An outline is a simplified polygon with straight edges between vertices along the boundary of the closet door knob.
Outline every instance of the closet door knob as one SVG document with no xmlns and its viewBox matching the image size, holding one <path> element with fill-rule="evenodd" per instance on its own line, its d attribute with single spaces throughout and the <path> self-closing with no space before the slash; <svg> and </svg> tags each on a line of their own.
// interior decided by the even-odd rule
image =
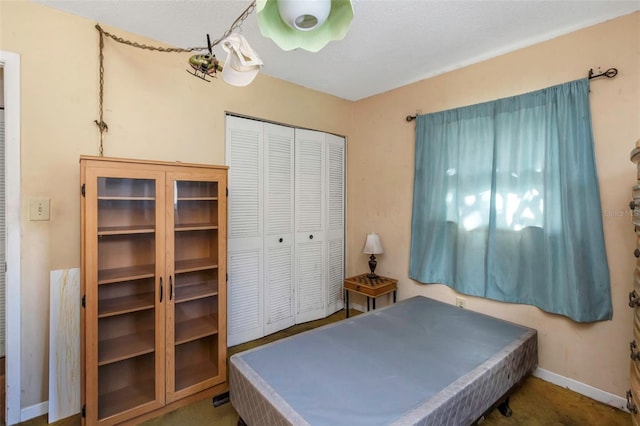
<svg viewBox="0 0 640 426">
<path fill-rule="evenodd" d="M 311 233 L 309 236 L 309 239 L 313 239 L 313 235 Z M 639 251 L 639 255 L 638 255 L 640 258 L 640 249 Z"/>
<path fill-rule="evenodd" d="M 279 238 L 279 242 L 282 243 L 283 242 L 283 238 Z"/>
</svg>

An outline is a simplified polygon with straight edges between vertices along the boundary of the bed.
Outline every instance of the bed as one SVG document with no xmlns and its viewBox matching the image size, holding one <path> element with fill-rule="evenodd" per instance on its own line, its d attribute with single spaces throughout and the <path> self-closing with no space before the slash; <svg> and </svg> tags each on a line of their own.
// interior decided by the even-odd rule
<svg viewBox="0 0 640 426">
<path fill-rule="evenodd" d="M 230 357 L 229 373 L 231 402 L 243 421 L 250 426 L 303 425 L 469 425 L 506 397 L 509 391 L 537 366 L 537 334 L 535 330 L 417 295 L 392 305 L 243 352 Z"/>
</svg>

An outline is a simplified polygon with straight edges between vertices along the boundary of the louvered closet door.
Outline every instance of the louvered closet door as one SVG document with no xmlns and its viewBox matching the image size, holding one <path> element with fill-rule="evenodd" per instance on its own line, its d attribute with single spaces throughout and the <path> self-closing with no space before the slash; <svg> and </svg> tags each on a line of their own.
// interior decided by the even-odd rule
<svg viewBox="0 0 640 426">
<path fill-rule="evenodd" d="M 327 298 L 326 315 L 329 315 L 343 308 L 342 292 L 344 276 L 344 198 L 345 142 L 344 138 L 333 135 L 326 134 L 326 178 L 327 192 L 326 197 L 327 201 L 326 218 L 326 242 L 328 262 L 327 269 Z"/>
<path fill-rule="evenodd" d="M 294 211 L 293 193 L 294 187 L 294 158 L 293 154 L 294 128 L 264 123 L 264 140 L 265 144 L 264 159 L 264 221 L 265 229 L 264 244 L 265 258 L 264 305 L 265 313 L 264 334 L 271 334 L 294 324 L 294 303 L 293 299 L 294 271 L 294 225 L 293 221 Z"/>
<path fill-rule="evenodd" d="M 263 123 L 256 121 L 227 116 L 226 136 L 227 140 L 227 162 L 229 166 L 228 233 L 228 347 L 263 336 L 263 275 L 263 190 L 262 186 L 263 170 Z"/>
<path fill-rule="evenodd" d="M 296 129 L 295 154 L 296 244 L 296 323 L 314 320 L 325 316 L 326 288 L 324 284 L 326 277 L 326 251 L 324 243 L 325 201 L 325 133 Z"/>
</svg>

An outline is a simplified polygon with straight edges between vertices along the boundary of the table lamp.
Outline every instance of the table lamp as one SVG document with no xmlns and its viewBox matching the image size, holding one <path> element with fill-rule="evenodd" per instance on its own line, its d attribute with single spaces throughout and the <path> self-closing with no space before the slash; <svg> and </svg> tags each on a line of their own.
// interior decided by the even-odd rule
<svg viewBox="0 0 640 426">
<path fill-rule="evenodd" d="M 377 263 L 375 255 L 384 253 L 378 233 L 369 233 L 367 235 L 364 247 L 362 253 L 366 254 L 370 254 L 369 262 L 370 272 L 367 276 L 369 278 L 378 278 L 378 275 L 375 274 L 375 270 Z"/>
</svg>

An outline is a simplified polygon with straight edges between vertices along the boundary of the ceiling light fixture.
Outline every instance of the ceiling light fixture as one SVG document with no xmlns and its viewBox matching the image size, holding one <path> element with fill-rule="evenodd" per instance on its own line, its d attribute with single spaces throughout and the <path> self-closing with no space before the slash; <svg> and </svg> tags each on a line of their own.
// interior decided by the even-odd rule
<svg viewBox="0 0 640 426">
<path fill-rule="evenodd" d="M 256 7 L 259 29 L 264 36 L 270 38 L 282 49 L 287 51 L 299 48 L 312 52 L 317 52 L 327 45 L 331 41 L 344 39 L 354 15 L 351 0 L 256 0 Z"/>
</svg>

